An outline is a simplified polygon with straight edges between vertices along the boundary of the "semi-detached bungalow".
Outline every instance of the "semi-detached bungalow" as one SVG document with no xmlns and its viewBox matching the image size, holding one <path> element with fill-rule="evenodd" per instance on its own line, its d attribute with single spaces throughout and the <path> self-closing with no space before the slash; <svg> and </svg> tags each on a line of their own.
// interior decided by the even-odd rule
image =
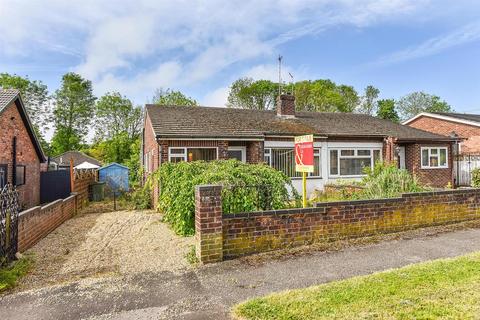
<svg viewBox="0 0 480 320">
<path fill-rule="evenodd" d="M 308 176 L 307 186 L 309 193 L 315 188 L 322 189 L 325 184 L 341 179 L 358 179 L 362 177 L 364 167 L 372 167 L 377 160 L 397 161 L 398 165 L 416 175 L 421 182 L 436 187 L 444 187 L 452 182 L 452 162 L 451 149 L 454 140 L 449 137 L 432 133 L 362 114 L 340 113 L 295 112 L 295 97 L 291 95 L 281 95 L 278 101 L 277 110 L 273 111 L 226 108 L 147 105 L 144 121 L 142 155 L 142 164 L 147 175 L 166 162 L 224 159 L 235 158 L 246 163 L 255 163 L 264 162 L 292 177 L 295 187 L 301 188 L 300 174 L 295 172 L 293 147 L 295 136 L 314 133 L 315 171 Z"/>
</svg>

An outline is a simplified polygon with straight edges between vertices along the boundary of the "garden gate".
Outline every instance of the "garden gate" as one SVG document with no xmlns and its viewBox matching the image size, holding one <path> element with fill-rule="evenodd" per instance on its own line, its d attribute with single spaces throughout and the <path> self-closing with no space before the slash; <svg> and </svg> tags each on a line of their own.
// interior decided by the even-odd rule
<svg viewBox="0 0 480 320">
<path fill-rule="evenodd" d="M 18 194 L 15 188 L 10 184 L 6 184 L 0 192 L 0 265 L 5 264 L 14 259 L 16 253 L 18 248 L 18 223 L 19 205 Z"/>
<path fill-rule="evenodd" d="M 480 155 L 462 154 L 463 155 L 458 155 L 454 157 L 454 175 L 456 182 L 456 186 L 471 186 L 471 176 L 472 170 L 477 169 L 475 168 L 480 168 Z"/>
</svg>

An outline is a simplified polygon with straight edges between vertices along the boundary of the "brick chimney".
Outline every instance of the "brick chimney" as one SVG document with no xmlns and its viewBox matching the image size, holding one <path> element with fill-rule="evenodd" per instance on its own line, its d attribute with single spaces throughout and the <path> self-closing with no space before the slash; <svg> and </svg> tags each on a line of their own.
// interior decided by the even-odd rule
<svg viewBox="0 0 480 320">
<path fill-rule="evenodd" d="M 288 118 L 294 118 L 295 116 L 295 98 L 293 95 L 289 94 L 282 94 L 278 97 L 277 102 L 277 116 Z"/>
</svg>

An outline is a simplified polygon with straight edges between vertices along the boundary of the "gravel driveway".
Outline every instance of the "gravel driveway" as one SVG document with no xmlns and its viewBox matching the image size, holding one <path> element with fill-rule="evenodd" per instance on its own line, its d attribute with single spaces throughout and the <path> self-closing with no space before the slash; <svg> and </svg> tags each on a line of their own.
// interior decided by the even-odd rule
<svg viewBox="0 0 480 320">
<path fill-rule="evenodd" d="M 166 271 L 176 274 L 186 271 L 191 268 L 185 257 L 193 244 L 193 237 L 186 238 L 175 235 L 161 220 L 161 215 L 153 211 L 119 211 L 103 213 L 91 213 L 81 214 L 67 221 L 32 248 L 27 253 L 33 253 L 35 258 L 35 265 L 31 273 L 23 279 L 14 291 L 19 291 L 89 277 L 114 276 L 130 276 L 141 273 L 158 273 Z"/>
</svg>

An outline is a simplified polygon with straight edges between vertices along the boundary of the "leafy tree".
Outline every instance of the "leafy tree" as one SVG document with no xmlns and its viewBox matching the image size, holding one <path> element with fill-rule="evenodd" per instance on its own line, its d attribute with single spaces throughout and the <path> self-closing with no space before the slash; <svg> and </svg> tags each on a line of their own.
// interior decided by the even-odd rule
<svg viewBox="0 0 480 320">
<path fill-rule="evenodd" d="M 152 101 L 154 104 L 158 104 L 168 106 L 197 106 L 198 104 L 196 100 L 183 94 L 182 92 L 169 89 L 158 88 L 155 92 Z"/>
<path fill-rule="evenodd" d="M 142 112 L 141 107 L 134 107 L 131 101 L 117 92 L 110 93 L 107 93 L 98 100 L 96 106 L 96 121 L 95 125 L 96 129 L 96 136 L 97 140 L 106 139 L 113 139 L 122 133 L 126 133 L 128 139 L 134 139 L 139 135 L 142 118 Z"/>
<path fill-rule="evenodd" d="M 398 123 L 400 119 L 399 118 L 397 111 L 395 109 L 395 100 L 391 99 L 383 99 L 385 100 L 380 100 L 376 103 L 378 104 L 377 117 L 381 119 L 386 119 Z"/>
<path fill-rule="evenodd" d="M 332 80 L 317 80 L 313 81 L 302 81 L 284 86 L 284 91 L 289 92 L 294 91 L 297 110 L 328 112 L 352 112 L 358 104 L 359 100 L 358 94 L 353 87 L 345 85 L 336 85 Z M 235 81 L 230 88 L 228 100 L 228 106 L 240 108 L 264 110 L 275 109 L 278 92 L 278 83 L 273 82 L 266 80 L 261 80 L 255 81 L 250 78 L 242 78 Z"/>
<path fill-rule="evenodd" d="M 255 81 L 251 78 L 240 78 L 231 85 L 227 104 L 229 107 L 250 109 L 265 110 L 274 109 L 276 104 L 276 99 L 278 95 L 278 83 L 275 83 L 268 80 L 261 80 Z"/>
<path fill-rule="evenodd" d="M 81 76 L 75 73 L 67 73 L 62 78 L 62 87 L 55 92 L 55 107 L 53 113 L 53 122 L 55 127 L 55 131 L 52 140 L 52 150 L 57 154 L 72 150 L 78 150 L 82 145 L 83 140 L 87 134 L 95 112 L 95 98 L 92 92 L 92 85 L 91 81 L 83 79 Z"/>
<path fill-rule="evenodd" d="M 44 134 L 48 128 L 50 117 L 50 98 L 48 92 L 47 86 L 40 81 L 34 80 L 36 81 L 31 80 L 27 77 L 23 77 L 16 75 L 11 75 L 7 73 L 0 73 L 0 87 L 7 89 L 18 89 L 20 92 L 28 114 L 32 122 L 33 127 L 44 151 L 48 154 L 50 147 L 48 143 L 44 138 Z"/>
<path fill-rule="evenodd" d="M 440 97 L 422 92 L 414 92 L 401 98 L 397 103 L 396 107 L 399 113 L 400 117 L 402 121 L 406 120 L 422 112 L 451 112 L 452 110 L 451 106 L 447 102 L 443 101 Z"/>
<path fill-rule="evenodd" d="M 375 115 L 377 106 L 376 101 L 380 93 L 380 90 L 370 85 L 365 88 L 365 92 L 363 97 L 361 98 L 361 102 L 358 109 L 359 112 L 362 113 L 370 115 Z"/>
<path fill-rule="evenodd" d="M 0 87 L 18 89 L 22 96 L 26 108 L 30 118 L 37 129 L 39 128 L 43 130 L 48 123 L 48 118 L 45 116 L 49 114 L 49 98 L 47 86 L 40 81 L 33 81 L 26 77 L 25 78 L 17 75 L 11 75 L 7 73 L 0 73 Z"/>
</svg>

